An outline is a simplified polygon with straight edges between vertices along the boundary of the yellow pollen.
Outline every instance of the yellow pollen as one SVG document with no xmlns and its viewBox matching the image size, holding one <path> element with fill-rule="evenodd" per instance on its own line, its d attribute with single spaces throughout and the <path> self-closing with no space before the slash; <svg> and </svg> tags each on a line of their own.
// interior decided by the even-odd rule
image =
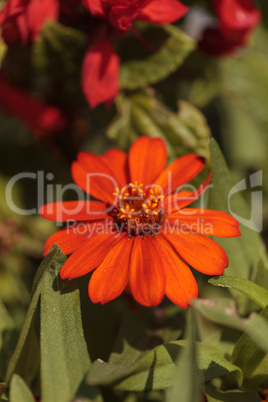
<svg viewBox="0 0 268 402">
<path fill-rule="evenodd" d="M 136 181 L 134 183 L 130 183 L 120 190 L 116 187 L 116 193 L 114 194 L 118 196 L 118 204 L 113 210 L 112 214 L 117 230 L 126 231 L 129 236 L 133 236 L 149 234 L 153 236 L 158 233 L 162 223 L 163 217 L 161 201 L 164 197 L 161 193 L 160 189 L 156 187 L 145 190 L 140 188 L 144 186 Z"/>
</svg>

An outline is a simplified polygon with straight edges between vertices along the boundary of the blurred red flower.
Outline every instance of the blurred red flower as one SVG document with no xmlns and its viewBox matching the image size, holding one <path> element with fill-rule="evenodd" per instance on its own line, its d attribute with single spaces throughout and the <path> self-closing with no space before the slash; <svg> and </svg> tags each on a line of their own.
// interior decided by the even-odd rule
<svg viewBox="0 0 268 402">
<path fill-rule="evenodd" d="M 135 19 L 157 24 L 165 24 L 174 22 L 183 16 L 189 9 L 177 0 L 98 0 L 83 0 L 83 3 L 93 16 L 99 17 L 108 21 L 115 29 L 123 31 L 130 30 Z M 110 103 L 115 97 L 119 89 L 119 73 L 120 63 L 119 58 L 108 34 L 107 33 L 98 38 L 92 46 L 90 46 L 85 57 L 82 70 L 82 89 L 91 109 L 104 102 Z"/>
<path fill-rule="evenodd" d="M 21 120 L 38 136 L 50 135 L 62 131 L 66 127 L 67 123 L 65 118 L 61 112 L 57 107 L 51 106 L 34 97 L 28 93 L 10 84 L 4 77 L 0 75 L 0 107 L 8 113 Z"/>
<path fill-rule="evenodd" d="M 228 258 L 222 247 L 205 235 L 225 237 L 239 236 L 238 223 L 233 217 L 224 212 L 186 207 L 199 197 L 209 183 L 210 175 L 196 191 L 175 190 L 191 180 L 203 169 L 205 162 L 203 158 L 195 154 L 189 154 L 177 159 L 166 168 L 167 152 L 164 142 L 160 138 L 152 139 L 144 136 L 137 139 L 130 149 L 129 155 L 119 149 L 111 149 L 101 156 L 83 152 L 78 155 L 78 160 L 72 164 L 72 175 L 77 185 L 101 201 L 73 201 L 50 203 L 40 208 L 40 215 L 51 221 L 73 222 L 50 237 L 45 246 L 45 254 L 55 242 L 60 246 L 65 254 L 72 254 L 62 268 L 60 274 L 63 279 L 74 279 L 95 270 L 89 282 L 89 296 L 94 303 L 107 303 L 120 295 L 129 283 L 134 299 L 143 306 L 154 306 L 160 303 L 165 294 L 174 303 L 184 308 L 198 295 L 198 286 L 188 265 L 207 275 L 220 275 L 228 265 Z"/>
<path fill-rule="evenodd" d="M 117 29 L 124 30 L 129 30 L 132 26 L 132 22 L 135 20 L 139 20 L 159 24 L 164 24 L 171 23 L 179 19 L 188 11 L 188 7 L 177 0 L 130 0 L 83 0 L 83 3 L 88 10 L 95 16 L 106 19 Z"/>
<path fill-rule="evenodd" d="M 218 20 L 218 26 L 207 27 L 204 31 L 202 39 L 199 43 L 201 50 L 213 56 L 225 56 L 234 53 L 238 47 L 245 46 L 251 32 L 257 25 L 261 19 L 261 15 L 259 11 L 255 6 L 253 0 L 212 0 L 213 8 Z"/>
<path fill-rule="evenodd" d="M 34 41 L 42 29 L 44 24 L 48 20 L 57 20 L 59 15 L 59 4 L 58 0 L 8 0 L 0 12 L 0 24 L 2 28 L 2 32 L 1 34 L 6 43 L 25 43 L 28 41 Z"/>
<path fill-rule="evenodd" d="M 225 37 L 227 39 L 235 43 L 239 46 L 245 44 L 249 34 L 255 26 L 259 23 L 261 16 L 259 11 L 252 0 L 212 0 L 215 13 L 219 20 L 219 28 Z"/>
</svg>

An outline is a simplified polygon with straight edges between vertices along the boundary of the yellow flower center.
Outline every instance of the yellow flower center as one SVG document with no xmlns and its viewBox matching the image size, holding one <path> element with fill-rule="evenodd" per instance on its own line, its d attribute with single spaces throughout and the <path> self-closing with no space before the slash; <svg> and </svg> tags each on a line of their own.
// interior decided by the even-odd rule
<svg viewBox="0 0 268 402">
<path fill-rule="evenodd" d="M 164 198 L 159 187 L 155 185 L 149 186 L 145 190 L 143 184 L 139 184 L 136 180 L 135 183 L 130 183 L 121 189 L 117 188 L 114 194 L 117 198 L 117 204 L 112 213 L 112 214 L 117 230 L 121 232 L 126 231 L 131 236 L 145 235 L 146 234 L 154 235 L 158 233 L 163 219 L 163 213 L 162 202 Z"/>
</svg>

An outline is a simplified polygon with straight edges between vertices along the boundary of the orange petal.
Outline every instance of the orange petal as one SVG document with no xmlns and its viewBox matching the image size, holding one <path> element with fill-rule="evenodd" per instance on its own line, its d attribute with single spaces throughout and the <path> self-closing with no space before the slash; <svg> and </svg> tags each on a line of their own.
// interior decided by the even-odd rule
<svg viewBox="0 0 268 402">
<path fill-rule="evenodd" d="M 128 155 L 123 151 L 118 149 L 112 148 L 111 147 L 103 156 L 103 158 L 106 162 L 112 171 L 116 180 L 119 183 L 118 187 L 121 188 L 125 186 L 129 183 L 130 180 L 128 168 Z"/>
<path fill-rule="evenodd" d="M 77 162 L 73 162 L 71 172 L 72 170 L 72 176 L 76 184 L 82 188 L 86 192 L 94 197 L 110 204 L 113 204 L 114 198 L 113 194 L 116 190 L 119 185 L 115 179 L 112 171 L 104 160 L 102 156 L 95 155 L 91 153 L 87 152 L 82 152 L 78 154 L 78 158 Z"/>
<path fill-rule="evenodd" d="M 58 231 L 48 238 L 48 240 L 46 241 L 44 249 L 45 251 L 44 255 L 48 255 L 47 254 L 53 244 L 58 244 L 62 250 L 64 254 L 68 255 L 72 253 L 80 247 L 82 247 L 84 243 L 86 243 L 95 231 L 96 225 L 102 224 L 102 221 L 92 222 L 81 222 L 69 225 L 65 227 Z"/>
<path fill-rule="evenodd" d="M 221 275 L 228 266 L 229 262 L 226 254 L 222 247 L 213 240 L 203 235 L 197 234 L 184 234 L 180 232 L 179 234 L 172 234 L 168 232 L 165 232 L 165 236 L 182 258 L 186 260 L 192 267 L 201 272 L 208 275 Z"/>
<path fill-rule="evenodd" d="M 155 238 L 155 244 L 156 244 L 162 259 L 164 260 L 164 264 L 166 276 L 166 288 L 165 292 L 168 298 L 174 303 L 178 305 L 183 308 L 187 308 L 188 305 L 191 304 L 191 299 L 198 298 L 198 287 L 195 279 L 190 269 L 184 260 L 178 255 L 174 249 L 160 232 Z"/>
<path fill-rule="evenodd" d="M 167 218 L 171 226 L 173 226 L 180 230 L 180 228 L 185 232 L 189 231 L 191 233 L 198 233 L 211 236 L 227 237 L 233 237 L 240 236 L 241 234 L 238 228 L 239 226 L 239 222 L 229 214 L 221 211 L 210 210 L 206 209 L 192 208 L 184 208 L 179 212 L 173 213 Z"/>
<path fill-rule="evenodd" d="M 129 156 L 129 164 L 131 180 L 133 183 L 137 180 L 140 185 L 141 182 L 144 186 L 153 184 L 157 178 L 165 168 L 167 157 L 167 152 L 165 144 L 163 140 L 159 138 L 150 139 L 149 137 L 143 136 L 136 140 L 130 149 Z"/>
<path fill-rule="evenodd" d="M 162 300 L 164 296 L 166 279 L 165 276 L 164 266 L 165 262 L 161 254 L 161 250 L 157 248 L 158 243 L 150 236 L 145 236 L 144 239 L 139 236 L 133 240 L 134 242 L 131 256 L 130 269 L 130 285 L 133 296 L 137 302 L 147 307 L 158 305 Z"/>
<path fill-rule="evenodd" d="M 205 164 L 205 158 L 201 157 L 196 154 L 192 153 L 183 156 L 177 159 L 166 168 L 158 178 L 155 183 L 160 186 L 165 194 L 170 194 L 180 186 L 187 183 L 191 180 L 204 168 Z"/>
<path fill-rule="evenodd" d="M 85 243 L 71 255 L 63 266 L 60 272 L 61 279 L 71 279 L 79 277 L 84 275 L 96 268 L 103 260 L 112 248 L 117 242 L 119 240 L 117 231 L 116 233 L 102 234 L 96 234 Z"/>
<path fill-rule="evenodd" d="M 129 276 L 129 264 L 133 241 L 128 239 L 127 235 L 121 235 L 120 238 L 115 247 L 112 248 L 100 265 L 95 271 L 90 279 L 88 291 L 90 299 L 95 303 L 99 303 L 104 304 L 118 297 L 124 290 L 127 284 Z"/>
<path fill-rule="evenodd" d="M 165 213 L 171 213 L 187 206 L 193 202 L 200 197 L 201 194 L 205 191 L 207 187 L 210 182 L 212 174 L 210 173 L 206 179 L 197 190 L 193 191 L 190 191 L 182 190 L 168 196 L 164 198 L 164 207 Z"/>
<path fill-rule="evenodd" d="M 90 201 L 82 200 L 80 201 L 64 201 L 54 202 L 44 205 L 39 209 L 39 213 L 43 218 L 54 221 L 58 222 L 79 221 L 95 220 L 100 219 L 104 219 L 109 217 L 108 213 L 110 212 L 111 206 L 109 207 L 104 203 L 97 201 Z"/>
</svg>

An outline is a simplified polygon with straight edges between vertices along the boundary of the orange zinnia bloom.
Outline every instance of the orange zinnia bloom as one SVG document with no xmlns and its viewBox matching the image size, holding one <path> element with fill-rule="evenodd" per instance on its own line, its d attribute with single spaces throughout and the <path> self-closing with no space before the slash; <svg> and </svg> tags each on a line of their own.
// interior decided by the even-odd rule
<svg viewBox="0 0 268 402">
<path fill-rule="evenodd" d="M 167 152 L 164 142 L 160 138 L 152 139 L 142 136 L 132 145 L 129 154 L 117 149 L 110 149 L 103 155 L 99 156 L 86 152 L 79 153 L 77 161 L 72 164 L 72 175 L 77 185 L 94 197 L 102 201 L 73 201 L 50 203 L 40 208 L 40 215 L 47 219 L 64 222 L 75 221 L 51 236 L 45 244 L 45 254 L 55 242 L 60 246 L 65 254 L 72 254 L 61 269 L 60 276 L 64 279 L 72 279 L 85 275 L 95 269 L 89 283 L 89 296 L 94 303 L 107 303 L 121 294 L 128 283 L 136 301 L 145 306 L 156 306 L 161 302 L 165 294 L 174 303 L 184 308 L 199 294 L 197 284 L 188 264 L 200 272 L 210 275 L 220 275 L 228 265 L 228 258 L 222 247 L 205 235 L 228 237 L 239 236 L 238 222 L 227 213 L 205 209 L 185 208 L 202 193 L 209 183 L 210 177 L 195 191 L 175 190 L 192 179 L 203 169 L 205 162 L 203 158 L 193 153 L 180 157 L 166 168 Z"/>
</svg>

